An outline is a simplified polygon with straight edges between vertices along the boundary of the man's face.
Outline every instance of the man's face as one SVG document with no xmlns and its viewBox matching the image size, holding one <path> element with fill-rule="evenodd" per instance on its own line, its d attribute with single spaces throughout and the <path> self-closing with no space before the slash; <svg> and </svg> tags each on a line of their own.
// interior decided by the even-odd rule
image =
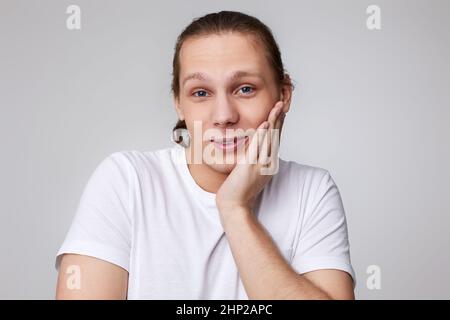
<svg viewBox="0 0 450 320">
<path fill-rule="evenodd" d="M 225 163 L 225 157 L 229 157 L 230 153 L 236 155 L 238 149 L 247 149 L 249 145 L 248 129 L 255 129 L 266 120 L 271 110 L 280 97 L 280 92 L 275 81 L 274 74 L 265 56 L 262 46 L 252 41 L 252 37 L 236 33 L 230 33 L 222 35 L 212 35 L 189 39 L 185 41 L 180 52 L 180 96 L 175 101 L 177 112 L 180 118 L 185 120 L 187 128 L 191 136 L 190 148 L 194 147 L 196 139 L 201 139 L 203 161 L 205 153 L 217 156 L 219 152 L 224 160 L 223 163 L 208 164 L 211 168 L 222 173 L 230 173 L 237 163 Z M 194 123 L 201 124 L 201 137 L 194 128 Z M 233 142 L 224 139 L 237 137 L 244 137 Z"/>
</svg>

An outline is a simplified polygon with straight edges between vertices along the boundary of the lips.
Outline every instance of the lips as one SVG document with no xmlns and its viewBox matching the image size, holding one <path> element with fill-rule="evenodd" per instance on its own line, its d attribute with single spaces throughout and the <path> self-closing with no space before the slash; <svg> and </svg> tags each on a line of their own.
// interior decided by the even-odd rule
<svg viewBox="0 0 450 320">
<path fill-rule="evenodd" d="M 214 139 L 213 137 L 210 142 L 214 143 L 215 147 L 221 150 L 225 150 L 227 151 L 236 149 L 241 144 L 246 142 L 248 138 L 247 136 L 240 136 L 242 137 L 224 138 Z"/>
</svg>

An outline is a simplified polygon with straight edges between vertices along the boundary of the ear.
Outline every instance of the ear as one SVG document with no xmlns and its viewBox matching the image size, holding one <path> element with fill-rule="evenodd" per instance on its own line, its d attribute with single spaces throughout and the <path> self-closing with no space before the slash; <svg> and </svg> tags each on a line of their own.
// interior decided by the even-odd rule
<svg viewBox="0 0 450 320">
<path fill-rule="evenodd" d="M 283 111 L 285 113 L 289 112 L 292 95 L 292 91 L 293 89 L 292 87 L 292 83 L 289 75 L 285 73 L 285 78 L 281 87 L 280 98 L 280 100 L 284 102 Z"/>
<path fill-rule="evenodd" d="M 178 116 L 179 120 L 184 120 L 184 115 L 181 105 L 180 107 L 180 103 L 179 98 L 175 97 L 173 98 L 176 112 Z"/>
</svg>

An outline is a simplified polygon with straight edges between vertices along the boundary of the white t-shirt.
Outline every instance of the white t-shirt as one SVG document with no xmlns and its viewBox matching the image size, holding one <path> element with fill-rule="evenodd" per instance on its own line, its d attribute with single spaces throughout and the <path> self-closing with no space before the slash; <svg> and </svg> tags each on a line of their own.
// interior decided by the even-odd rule
<svg viewBox="0 0 450 320">
<path fill-rule="evenodd" d="M 123 151 L 112 153 L 99 164 L 86 185 L 70 229 L 57 255 L 55 266 L 59 269 L 61 253 L 75 253 L 94 257 L 113 263 L 127 270 L 129 275 L 128 299 L 248 299 L 221 223 L 218 210 L 215 203 L 215 194 L 205 191 L 195 182 L 188 168 L 183 146 L 176 145 L 155 151 Z M 280 159 L 279 169 L 262 191 L 254 206 L 254 212 L 273 239 L 287 261 L 299 273 L 322 269 L 338 269 L 348 272 L 356 283 L 355 274 L 351 264 L 346 219 L 339 191 L 327 170 Z"/>
</svg>

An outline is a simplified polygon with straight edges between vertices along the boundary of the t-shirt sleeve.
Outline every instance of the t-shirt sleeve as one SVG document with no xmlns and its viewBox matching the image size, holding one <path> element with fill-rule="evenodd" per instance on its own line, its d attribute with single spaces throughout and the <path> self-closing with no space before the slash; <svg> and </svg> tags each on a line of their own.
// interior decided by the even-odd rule
<svg viewBox="0 0 450 320">
<path fill-rule="evenodd" d="M 129 262 L 131 242 L 130 195 L 130 172 L 126 157 L 118 151 L 105 158 L 97 167 L 89 179 L 84 189 L 71 225 L 63 243 L 56 255 L 55 268 L 59 269 L 61 254 L 70 253 L 90 256 L 113 263 L 129 271 Z"/>
<path fill-rule="evenodd" d="M 292 259 L 292 266 L 300 274 L 315 270 L 326 269 L 335 269 L 342 270 L 350 274 L 353 280 L 353 286 L 356 287 L 356 276 L 351 264 L 350 253 L 350 249 L 346 219 L 342 201 L 339 191 L 329 172 L 325 170 L 325 174 L 321 175 L 320 182 L 309 191 L 313 193 L 311 205 L 308 205 L 302 221 L 300 237 Z"/>
</svg>

